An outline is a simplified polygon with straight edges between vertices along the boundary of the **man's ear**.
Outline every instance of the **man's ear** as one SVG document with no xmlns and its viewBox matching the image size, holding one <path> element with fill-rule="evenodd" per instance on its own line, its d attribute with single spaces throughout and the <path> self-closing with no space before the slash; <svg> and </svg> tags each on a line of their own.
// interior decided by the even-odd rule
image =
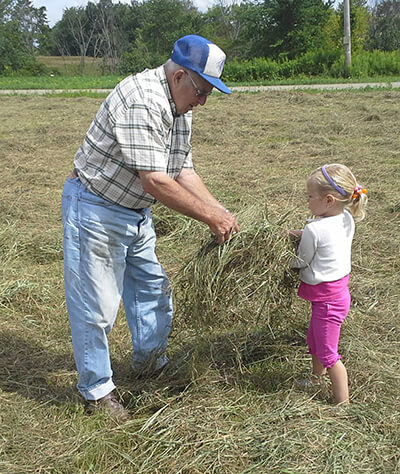
<svg viewBox="0 0 400 474">
<path fill-rule="evenodd" d="M 173 75 L 173 79 L 174 85 L 179 85 L 185 79 L 186 73 L 183 69 L 179 69 L 175 71 Z"/>
</svg>

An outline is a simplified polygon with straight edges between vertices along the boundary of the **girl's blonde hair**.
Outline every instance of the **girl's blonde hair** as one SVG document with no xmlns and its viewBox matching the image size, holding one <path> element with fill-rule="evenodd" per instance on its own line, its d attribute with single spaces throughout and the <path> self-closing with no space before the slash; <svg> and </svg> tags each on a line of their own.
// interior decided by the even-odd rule
<svg viewBox="0 0 400 474">
<path fill-rule="evenodd" d="M 309 177 L 308 180 L 314 183 L 318 186 L 321 195 L 324 196 L 331 193 L 337 200 L 343 202 L 345 206 L 357 221 L 364 219 L 368 198 L 366 194 L 367 190 L 362 188 L 357 182 L 356 178 L 349 168 L 341 164 L 328 164 L 313 171 Z"/>
</svg>

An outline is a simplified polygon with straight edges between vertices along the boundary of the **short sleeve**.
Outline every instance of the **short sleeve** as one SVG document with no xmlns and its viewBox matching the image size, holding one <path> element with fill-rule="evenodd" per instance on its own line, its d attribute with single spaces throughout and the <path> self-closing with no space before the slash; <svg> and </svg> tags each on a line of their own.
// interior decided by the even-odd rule
<svg viewBox="0 0 400 474">
<path fill-rule="evenodd" d="M 169 137 L 163 124 L 163 119 L 162 110 L 157 108 L 154 104 L 147 104 L 135 103 L 123 111 L 116 119 L 114 126 L 114 131 L 118 145 L 124 160 L 125 166 L 138 170 L 159 171 L 166 171 L 168 162 L 167 152 L 169 148 L 168 141 Z"/>
</svg>

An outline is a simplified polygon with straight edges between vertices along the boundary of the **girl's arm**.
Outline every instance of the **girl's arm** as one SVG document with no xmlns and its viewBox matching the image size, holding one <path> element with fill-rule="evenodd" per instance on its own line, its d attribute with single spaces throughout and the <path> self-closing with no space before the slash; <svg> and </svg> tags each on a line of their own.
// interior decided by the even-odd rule
<svg viewBox="0 0 400 474">
<path fill-rule="evenodd" d="M 315 254 L 317 246 L 316 237 L 307 225 L 302 232 L 300 243 L 297 252 L 297 256 L 292 263 L 292 268 L 304 268 L 308 266 L 311 262 Z"/>
</svg>

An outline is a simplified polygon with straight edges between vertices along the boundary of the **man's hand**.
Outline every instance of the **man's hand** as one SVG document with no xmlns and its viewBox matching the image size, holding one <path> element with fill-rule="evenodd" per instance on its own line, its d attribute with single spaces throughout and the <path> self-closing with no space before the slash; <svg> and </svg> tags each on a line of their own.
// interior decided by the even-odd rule
<svg viewBox="0 0 400 474">
<path fill-rule="evenodd" d="M 211 230 L 215 235 L 217 239 L 218 243 L 222 243 L 228 240 L 231 236 L 236 234 L 239 230 L 239 227 L 236 221 L 235 217 L 229 210 L 225 209 L 218 209 L 219 213 L 216 213 L 215 218 L 208 224 Z"/>
</svg>

